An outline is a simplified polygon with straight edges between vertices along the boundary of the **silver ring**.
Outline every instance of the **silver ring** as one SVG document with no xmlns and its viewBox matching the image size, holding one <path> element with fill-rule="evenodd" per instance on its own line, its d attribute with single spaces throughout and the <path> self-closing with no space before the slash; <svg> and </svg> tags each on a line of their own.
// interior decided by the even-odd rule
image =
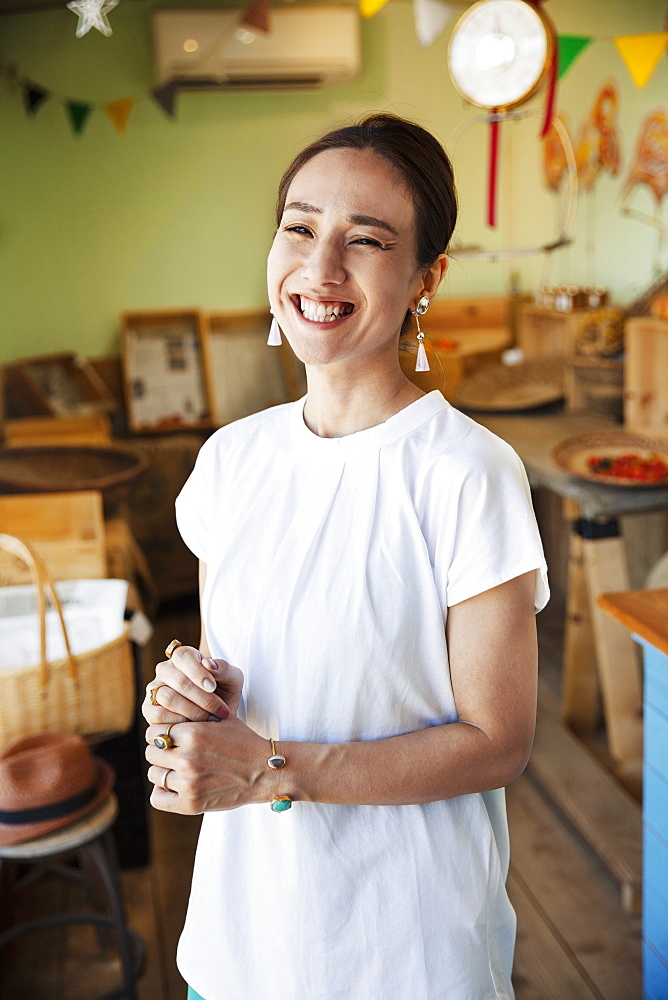
<svg viewBox="0 0 668 1000">
<path fill-rule="evenodd" d="M 172 791 L 167 784 L 167 778 L 170 772 L 172 773 L 171 769 L 169 769 L 164 771 L 162 778 L 160 782 L 162 788 L 167 791 Z"/>
</svg>

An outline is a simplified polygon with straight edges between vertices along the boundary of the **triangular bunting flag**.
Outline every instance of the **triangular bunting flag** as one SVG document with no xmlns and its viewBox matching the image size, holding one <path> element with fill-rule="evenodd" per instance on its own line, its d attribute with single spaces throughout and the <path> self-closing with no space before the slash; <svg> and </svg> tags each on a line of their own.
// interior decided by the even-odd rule
<svg viewBox="0 0 668 1000">
<path fill-rule="evenodd" d="M 105 111 L 119 133 L 124 133 L 126 129 L 128 119 L 135 104 L 134 98 L 125 98 L 106 103 L 104 106 Z"/>
<path fill-rule="evenodd" d="M 575 60 L 592 42 L 593 38 L 589 36 L 565 35 L 558 35 L 559 59 L 559 65 L 558 78 L 562 78 Z"/>
<path fill-rule="evenodd" d="M 648 34 L 615 37 L 614 42 L 636 86 L 643 87 L 651 77 L 668 45 L 668 31 Z"/>
<path fill-rule="evenodd" d="M 27 114 L 34 115 L 40 107 L 50 96 L 50 92 L 38 85 L 25 81 L 23 85 L 23 100 L 25 109 Z"/>
<path fill-rule="evenodd" d="M 360 0 L 359 6 L 360 14 L 366 18 L 371 18 L 384 6 L 387 0 Z"/>
<path fill-rule="evenodd" d="M 458 12 L 454 5 L 440 0 L 413 0 L 413 9 L 416 34 L 420 44 L 424 47 L 429 47 L 441 34 L 447 25 Z"/>
<path fill-rule="evenodd" d="M 74 101 L 66 101 L 65 106 L 66 112 L 69 118 L 71 126 L 75 135 L 83 134 L 82 133 L 93 107 L 90 103 Z"/>
<path fill-rule="evenodd" d="M 175 117 L 175 102 L 178 91 L 177 85 L 174 81 L 171 81 L 159 87 L 153 88 L 150 93 L 156 102 L 165 112 L 170 117 Z"/>
<path fill-rule="evenodd" d="M 269 0 L 250 0 L 244 12 L 240 22 L 241 26 L 254 31 L 266 34 L 271 31 L 269 7 Z"/>
</svg>

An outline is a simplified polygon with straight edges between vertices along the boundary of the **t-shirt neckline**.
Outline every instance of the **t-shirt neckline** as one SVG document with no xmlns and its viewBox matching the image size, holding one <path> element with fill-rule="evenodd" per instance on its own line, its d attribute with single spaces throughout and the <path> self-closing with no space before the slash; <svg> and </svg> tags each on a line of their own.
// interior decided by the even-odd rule
<svg viewBox="0 0 668 1000">
<path fill-rule="evenodd" d="M 298 447 L 314 454 L 348 453 L 373 449 L 394 440 L 404 437 L 425 421 L 444 409 L 449 405 L 439 390 L 433 390 L 411 403 L 383 422 L 372 427 L 340 437 L 320 437 L 309 429 L 304 420 L 304 407 L 308 397 L 305 396 L 293 404 L 292 425 L 293 437 Z"/>
</svg>

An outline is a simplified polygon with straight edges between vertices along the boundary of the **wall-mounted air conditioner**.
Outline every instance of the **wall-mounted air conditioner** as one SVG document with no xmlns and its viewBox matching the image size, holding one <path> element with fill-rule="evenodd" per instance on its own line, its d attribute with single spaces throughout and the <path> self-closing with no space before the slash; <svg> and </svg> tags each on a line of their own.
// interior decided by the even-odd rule
<svg viewBox="0 0 668 1000">
<path fill-rule="evenodd" d="M 156 10 L 152 13 L 157 81 L 161 84 L 173 79 L 186 89 L 238 89 L 311 88 L 348 81 L 358 74 L 361 62 L 359 11 L 353 6 L 277 7 L 270 11 L 270 34 L 250 34 L 239 27 L 243 9 L 178 9 Z"/>
</svg>

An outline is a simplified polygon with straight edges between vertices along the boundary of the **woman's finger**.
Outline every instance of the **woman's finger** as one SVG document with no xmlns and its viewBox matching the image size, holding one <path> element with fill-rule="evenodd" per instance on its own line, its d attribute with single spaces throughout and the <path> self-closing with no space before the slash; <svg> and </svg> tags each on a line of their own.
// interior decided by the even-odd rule
<svg viewBox="0 0 668 1000">
<path fill-rule="evenodd" d="M 211 693 L 215 691 L 217 682 L 217 675 L 219 671 L 219 665 L 213 660 L 204 656 L 198 649 L 188 646 L 180 646 L 175 649 L 169 662 L 190 679 L 196 687 L 206 692 Z"/>
<path fill-rule="evenodd" d="M 226 719 L 230 713 L 226 704 L 218 694 L 206 692 L 196 685 L 178 668 L 169 662 L 158 664 L 155 679 L 146 686 L 146 699 L 153 708 L 161 707 L 174 713 L 182 715 L 191 721 L 203 721 L 211 715 Z M 145 711 L 148 721 L 162 721 L 159 719 L 150 719 Z"/>
<path fill-rule="evenodd" d="M 156 790 L 160 790 L 172 797 L 178 794 L 177 789 L 172 786 L 177 784 L 178 780 L 176 772 L 168 768 L 157 765 L 151 765 L 147 772 L 149 781 L 154 785 Z"/>
<path fill-rule="evenodd" d="M 166 724 L 161 721 L 156 724 L 151 724 L 147 727 L 145 735 L 146 743 L 150 745 L 156 745 L 153 740 L 167 738 L 168 745 L 166 749 L 172 749 L 180 745 L 182 737 L 179 734 L 179 724 L 176 722 Z"/>
</svg>

